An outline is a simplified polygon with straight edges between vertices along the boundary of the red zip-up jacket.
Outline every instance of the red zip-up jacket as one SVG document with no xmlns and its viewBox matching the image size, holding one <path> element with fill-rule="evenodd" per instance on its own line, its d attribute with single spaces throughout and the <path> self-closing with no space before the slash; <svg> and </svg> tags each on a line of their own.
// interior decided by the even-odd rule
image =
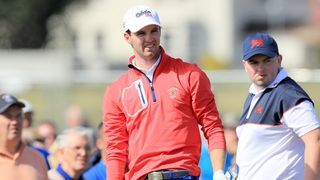
<svg viewBox="0 0 320 180">
<path fill-rule="evenodd" d="M 175 59 L 167 55 L 161 47 L 161 60 L 154 73 L 153 81 L 149 80 L 146 75 L 137 69 L 132 65 L 133 55 L 129 60 L 129 70 L 115 82 L 108 87 L 105 93 L 103 101 L 103 116 L 104 132 L 107 144 L 106 153 L 107 179 L 114 180 L 119 180 L 128 179 L 132 180 L 145 178 L 147 174 L 153 171 L 167 169 L 175 170 L 182 169 L 189 170 L 191 175 L 195 176 L 199 176 L 200 172 L 198 165 L 201 149 L 201 143 L 200 134 L 198 126 L 200 123 L 205 136 L 208 140 L 210 151 L 214 149 L 225 149 L 225 142 L 223 128 L 216 105 L 209 80 L 204 72 L 195 65 L 184 62 L 180 59 Z"/>
</svg>

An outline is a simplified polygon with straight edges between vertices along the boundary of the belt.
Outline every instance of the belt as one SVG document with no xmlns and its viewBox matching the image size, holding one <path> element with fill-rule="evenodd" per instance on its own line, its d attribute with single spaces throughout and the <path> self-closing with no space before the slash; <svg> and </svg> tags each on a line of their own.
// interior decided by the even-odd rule
<svg viewBox="0 0 320 180">
<path fill-rule="evenodd" d="M 185 177 L 189 179 L 197 179 L 197 177 L 190 176 L 188 170 L 168 170 L 164 171 L 157 171 L 149 173 L 147 177 L 148 180 L 168 180 L 177 178 L 181 178 Z"/>
</svg>

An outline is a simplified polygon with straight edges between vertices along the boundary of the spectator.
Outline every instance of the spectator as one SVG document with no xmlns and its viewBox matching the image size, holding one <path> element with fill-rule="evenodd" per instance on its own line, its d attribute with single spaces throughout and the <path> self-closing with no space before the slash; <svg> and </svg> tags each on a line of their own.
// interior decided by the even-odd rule
<svg viewBox="0 0 320 180">
<path fill-rule="evenodd" d="M 24 114 L 23 124 L 23 128 L 25 128 L 32 127 L 33 123 L 34 112 L 32 104 L 28 101 L 23 99 L 21 99 L 21 103 L 22 101 L 25 105 L 26 106 L 22 109 Z"/>
<path fill-rule="evenodd" d="M 90 138 L 88 134 L 87 128 L 81 127 L 75 127 L 68 129 L 64 130 L 57 138 L 57 145 L 59 156 L 59 163 L 57 167 L 49 171 L 48 174 L 50 180 L 67 180 L 71 179 L 76 180 L 83 180 L 84 178 L 82 175 L 85 170 L 86 170 L 90 156 L 91 147 L 89 141 Z"/>
<path fill-rule="evenodd" d="M 65 121 L 67 128 L 78 127 L 76 126 L 90 127 L 87 117 L 87 116 L 81 107 L 77 105 L 70 105 L 66 111 L 65 114 Z"/>
<path fill-rule="evenodd" d="M 57 167 L 59 163 L 59 151 L 60 151 L 58 146 L 57 139 L 56 139 L 50 147 L 48 151 L 49 151 L 50 155 L 48 158 L 49 163 L 51 167 Z M 95 142 L 95 138 L 94 131 L 90 128 L 86 128 L 82 126 L 78 126 L 77 128 L 81 127 L 84 129 L 85 129 L 87 135 L 89 139 L 89 143 L 91 148 L 92 148 L 92 152 L 95 151 L 95 147 L 94 146 Z M 95 159 L 100 157 L 92 157 L 91 159 L 90 157 L 88 164 L 88 168 L 92 166 L 92 165 L 98 161 Z"/>
<path fill-rule="evenodd" d="M 1 179 L 8 180 L 24 179 L 31 180 L 38 180 L 47 179 L 47 167 L 43 158 L 37 151 L 25 145 L 22 141 L 23 112 L 22 108 L 26 106 L 21 102 L 14 96 L 10 94 L 1 94 L 0 97 L 0 173 Z"/>
<path fill-rule="evenodd" d="M 35 146 L 40 147 L 41 145 L 43 149 L 49 150 L 50 147 L 54 142 L 56 138 L 57 132 L 55 124 L 51 121 L 50 120 L 46 120 L 41 122 L 40 123 L 40 124 L 36 126 L 35 133 L 35 139 L 39 141 L 39 142 L 43 144 L 38 145 L 40 146 L 34 145 Z"/>
<path fill-rule="evenodd" d="M 51 166 L 49 160 L 50 152 L 49 154 L 49 149 L 50 147 L 53 143 L 56 137 L 56 129 L 54 124 L 50 121 L 43 121 L 36 127 L 35 132 L 35 136 L 32 146 L 42 154 L 45 158 L 48 169 L 51 169 Z"/>
<path fill-rule="evenodd" d="M 22 141 L 26 144 L 30 146 L 31 146 L 33 142 L 35 137 L 34 136 L 34 131 L 32 127 L 33 123 L 34 112 L 32 104 L 28 101 L 23 99 L 19 100 L 25 104 L 25 107 L 22 109 L 23 111 L 24 116 L 23 121 Z"/>
<path fill-rule="evenodd" d="M 50 147 L 48 151 L 50 155 L 48 157 L 48 161 L 50 165 L 51 168 L 56 168 L 58 166 L 59 162 L 59 151 L 57 143 L 57 138 Z"/>
<path fill-rule="evenodd" d="M 84 173 L 84 177 L 87 179 L 102 180 L 106 180 L 106 173 L 105 152 L 105 145 L 103 132 L 102 127 L 102 122 L 99 126 L 99 134 L 97 138 L 96 145 L 101 155 L 100 162 L 99 162 L 92 167 L 87 171 Z"/>
<path fill-rule="evenodd" d="M 224 126 L 224 133 L 226 141 L 226 160 L 224 168 L 224 170 L 225 174 L 227 170 L 234 164 L 235 164 L 235 158 L 238 140 L 236 135 L 235 128 L 235 127 L 228 126 Z M 202 146 L 200 159 L 199 164 L 200 169 L 201 167 L 201 173 L 200 180 L 210 180 L 213 175 L 212 166 L 209 153 L 208 146 L 207 142 L 202 135 Z"/>
</svg>

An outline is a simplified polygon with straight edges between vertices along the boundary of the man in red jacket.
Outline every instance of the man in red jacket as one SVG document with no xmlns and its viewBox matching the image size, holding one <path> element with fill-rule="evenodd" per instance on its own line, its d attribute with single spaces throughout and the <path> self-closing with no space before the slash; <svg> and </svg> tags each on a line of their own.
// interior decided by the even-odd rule
<svg viewBox="0 0 320 180">
<path fill-rule="evenodd" d="M 201 141 L 198 125 L 200 125 L 208 142 L 211 159 L 213 166 L 215 180 L 226 180 L 223 170 L 225 159 L 225 141 L 223 129 L 209 80 L 204 72 L 194 64 L 190 64 L 178 59 L 168 56 L 160 45 L 161 27 L 159 17 L 156 11 L 146 6 L 135 6 L 127 11 L 123 19 L 124 37 L 133 50 L 133 56 L 129 58 L 129 70 L 121 77 L 107 88 L 103 101 L 103 117 L 104 131 L 107 141 L 106 159 L 107 169 L 107 179 L 117 180 L 128 179 L 132 180 L 149 179 L 198 179 L 200 172 L 198 165 L 201 149 Z"/>
</svg>

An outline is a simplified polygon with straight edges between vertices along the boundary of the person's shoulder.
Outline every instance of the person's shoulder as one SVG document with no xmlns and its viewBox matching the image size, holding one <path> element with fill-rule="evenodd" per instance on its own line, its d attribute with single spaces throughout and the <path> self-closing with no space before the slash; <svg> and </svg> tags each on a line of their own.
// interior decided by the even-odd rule
<svg viewBox="0 0 320 180">
<path fill-rule="evenodd" d="M 104 177 L 99 177 L 104 175 L 106 174 L 106 165 L 104 164 L 100 161 L 100 162 L 95 165 L 87 170 L 83 175 L 85 178 L 86 179 L 97 179 L 102 178 L 106 178 Z"/>
<path fill-rule="evenodd" d="M 106 166 L 103 162 L 102 164 L 102 161 L 99 161 L 99 162 L 87 170 L 85 173 L 89 172 L 93 172 L 98 170 L 101 171 L 98 169 L 102 169 L 105 170 Z"/>
<path fill-rule="evenodd" d="M 29 162 L 34 165 L 36 166 L 40 166 L 41 168 L 41 166 L 46 165 L 46 161 L 44 156 L 38 151 L 32 147 L 26 146 L 25 146 L 23 150 L 19 159 Z"/>
<path fill-rule="evenodd" d="M 95 167 L 94 166 L 92 167 L 91 168 L 84 172 L 83 177 L 86 179 L 95 179 L 96 177 L 97 172 Z"/>
<path fill-rule="evenodd" d="M 181 70 L 196 71 L 202 71 L 198 66 L 197 64 L 188 62 L 180 58 L 175 58 L 168 56 L 169 60 L 171 61 L 170 63 L 171 65 L 177 67 L 175 68 Z"/>
<path fill-rule="evenodd" d="M 284 79 L 279 83 L 278 88 L 278 90 L 282 91 L 285 94 L 294 95 L 292 94 L 297 95 L 301 95 L 299 94 L 307 95 L 307 94 L 304 90 L 296 81 L 289 77 L 288 77 Z"/>
<path fill-rule="evenodd" d="M 31 147 L 27 146 L 25 146 L 23 152 L 26 154 L 30 155 L 30 157 L 38 157 L 36 158 L 41 157 L 42 159 L 42 154 L 37 150 Z"/>
<path fill-rule="evenodd" d="M 37 147 L 31 147 L 33 148 L 39 152 L 44 156 L 46 157 L 50 155 L 50 153 L 45 149 Z"/>
<path fill-rule="evenodd" d="M 63 176 L 60 175 L 56 169 L 52 169 L 48 171 L 48 176 L 49 180 L 64 180 Z"/>
<path fill-rule="evenodd" d="M 281 101 L 292 105 L 296 105 L 305 100 L 309 101 L 313 104 L 312 100 L 311 99 L 305 90 L 295 81 L 289 77 L 286 78 L 280 82 L 276 89 L 277 89 L 276 91 L 279 96 Z"/>
<path fill-rule="evenodd" d="M 196 64 L 188 62 L 185 60 L 181 58 L 172 57 L 168 55 L 166 55 L 166 58 L 174 64 L 178 65 L 189 66 L 197 66 Z"/>
<path fill-rule="evenodd" d="M 20 162 L 25 162 L 32 166 L 36 167 L 38 169 L 38 173 L 48 172 L 47 171 L 47 167 L 46 163 L 45 158 L 41 153 L 32 147 L 27 146 L 23 144 L 22 147 L 23 148 L 19 156 L 20 157 L 16 160 Z"/>
</svg>

